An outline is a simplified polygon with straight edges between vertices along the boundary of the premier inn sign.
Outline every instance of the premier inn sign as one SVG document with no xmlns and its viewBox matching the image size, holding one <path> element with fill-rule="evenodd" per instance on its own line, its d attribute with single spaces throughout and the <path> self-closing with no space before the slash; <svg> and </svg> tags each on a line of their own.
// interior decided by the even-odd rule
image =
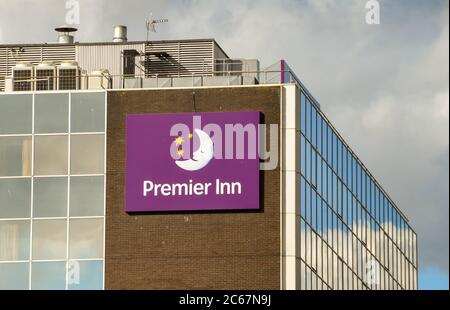
<svg viewBox="0 0 450 310">
<path fill-rule="evenodd" d="M 260 171 L 259 148 L 259 130 L 260 112 L 214 112 L 208 113 L 145 114 L 135 115 L 127 115 L 126 122 L 126 212 L 194 211 L 201 210 L 241 210 L 258 209 L 260 205 L 259 180 Z"/>
</svg>

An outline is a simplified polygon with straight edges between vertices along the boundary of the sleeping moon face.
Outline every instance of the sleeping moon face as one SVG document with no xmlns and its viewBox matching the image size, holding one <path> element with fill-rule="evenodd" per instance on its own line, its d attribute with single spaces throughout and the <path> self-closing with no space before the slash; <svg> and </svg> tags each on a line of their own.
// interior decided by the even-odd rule
<svg viewBox="0 0 450 310">
<path fill-rule="evenodd" d="M 199 148 L 193 153 L 192 159 L 184 160 L 176 160 L 175 162 L 177 166 L 185 170 L 190 171 L 195 171 L 201 169 L 207 165 L 213 157 L 214 150 L 213 147 L 213 142 L 209 136 L 203 131 L 199 129 L 194 129 L 195 132 L 199 138 L 200 144 Z"/>
</svg>

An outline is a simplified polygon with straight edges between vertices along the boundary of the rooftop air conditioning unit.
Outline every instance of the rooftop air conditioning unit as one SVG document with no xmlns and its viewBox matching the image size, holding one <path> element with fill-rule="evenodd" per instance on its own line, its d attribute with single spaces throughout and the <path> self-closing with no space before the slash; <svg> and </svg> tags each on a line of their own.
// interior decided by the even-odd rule
<svg viewBox="0 0 450 310">
<path fill-rule="evenodd" d="M 33 89 L 33 67 L 31 63 L 27 63 L 23 62 L 24 63 L 17 63 L 12 69 L 13 91 L 32 91 Z"/>
<path fill-rule="evenodd" d="M 35 87 L 36 91 L 54 90 L 55 88 L 56 66 L 52 63 L 54 62 L 43 62 L 35 66 Z"/>
<path fill-rule="evenodd" d="M 80 79 L 81 71 L 79 67 L 77 62 L 73 61 L 74 62 L 65 62 L 61 63 L 61 65 L 57 67 L 57 90 L 75 90 L 80 88 Z"/>
</svg>

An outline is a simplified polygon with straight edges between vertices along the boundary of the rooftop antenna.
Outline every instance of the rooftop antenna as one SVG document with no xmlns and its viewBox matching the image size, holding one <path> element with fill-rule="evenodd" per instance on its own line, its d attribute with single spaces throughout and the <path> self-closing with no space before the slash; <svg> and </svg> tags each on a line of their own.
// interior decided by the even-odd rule
<svg viewBox="0 0 450 310">
<path fill-rule="evenodd" d="M 147 21 L 146 19 L 147 38 L 147 42 L 149 39 L 149 32 L 156 32 L 156 24 L 160 23 L 164 23 L 168 22 L 168 19 L 156 19 L 158 20 L 153 19 L 153 15 L 154 14 L 150 13 L 150 17 Z"/>
</svg>

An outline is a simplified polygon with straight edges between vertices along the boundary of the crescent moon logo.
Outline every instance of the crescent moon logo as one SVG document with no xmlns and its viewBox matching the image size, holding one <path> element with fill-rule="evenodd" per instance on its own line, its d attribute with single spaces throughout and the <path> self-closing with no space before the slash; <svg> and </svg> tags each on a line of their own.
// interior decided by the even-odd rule
<svg viewBox="0 0 450 310">
<path fill-rule="evenodd" d="M 175 162 L 177 166 L 184 170 L 190 171 L 194 171 L 199 170 L 205 167 L 210 161 L 213 157 L 214 151 L 213 146 L 213 142 L 209 136 L 203 131 L 199 129 L 194 129 L 195 132 L 199 138 L 200 144 L 199 148 L 193 153 L 192 159 L 184 160 L 176 160 Z"/>
</svg>

